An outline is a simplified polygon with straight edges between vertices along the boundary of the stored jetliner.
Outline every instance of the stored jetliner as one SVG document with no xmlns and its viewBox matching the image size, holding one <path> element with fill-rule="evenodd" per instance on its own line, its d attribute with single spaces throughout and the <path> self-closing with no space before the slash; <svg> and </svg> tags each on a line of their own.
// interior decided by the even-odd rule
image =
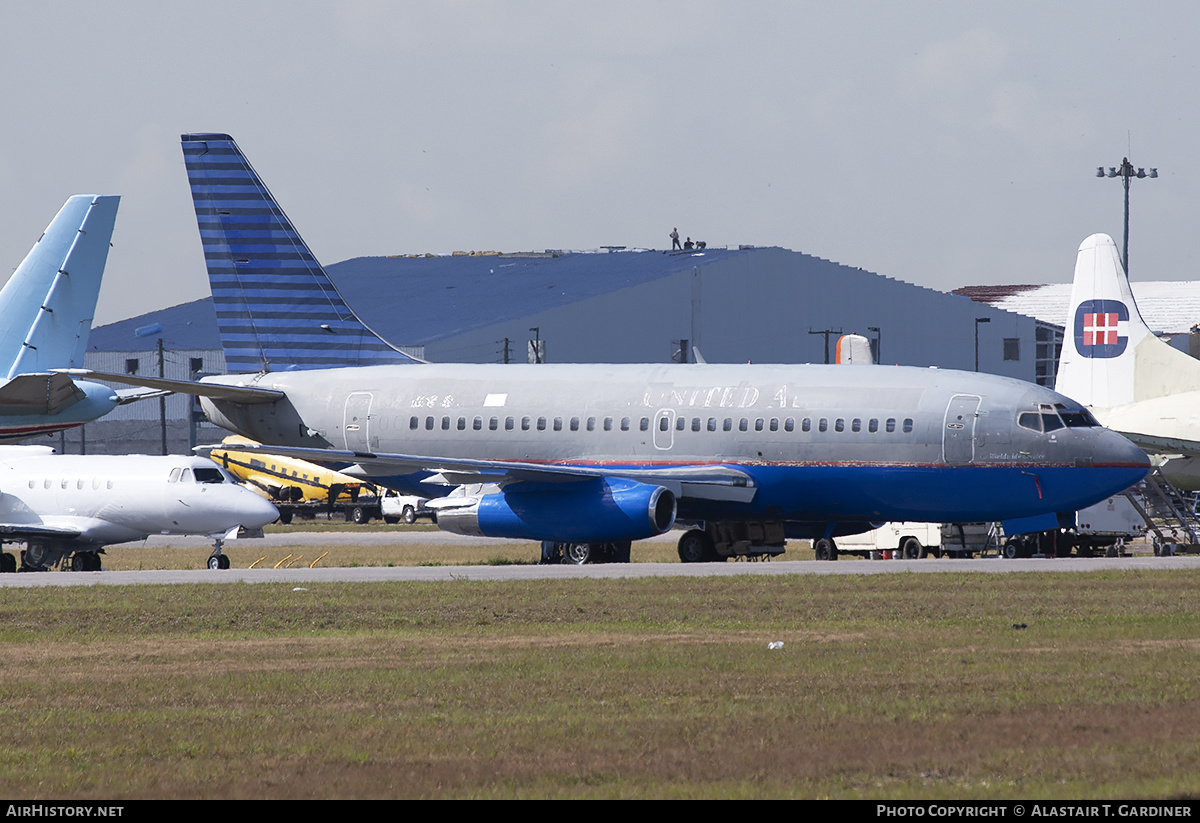
<svg viewBox="0 0 1200 823">
<path fill-rule="evenodd" d="M 167 456 L 57 455 L 49 446 L 0 446 L 0 541 L 26 543 L 20 562 L 23 570 L 40 570 L 69 560 L 75 571 L 100 571 L 103 546 L 145 539 L 151 534 L 206 535 L 217 541 L 208 568 L 228 568 L 228 557 L 220 552 L 223 541 L 234 538 L 241 527 L 252 532 L 275 520 L 278 513 L 274 506 L 257 494 L 236 484 L 231 477 L 208 459 L 192 456 Z M 7 552 L 0 554 L 0 572 L 17 571 L 16 558 Z"/>
<path fill-rule="evenodd" d="M 0 442 L 17 440 L 82 425 L 107 413 L 124 400 L 112 388 L 98 383 L 74 381 L 66 375 L 49 370 L 82 367 L 120 197 L 116 196 L 76 195 L 68 200 L 0 292 L 0 366 L 5 380 L 0 381 Z"/>
<path fill-rule="evenodd" d="M 1139 313 L 1115 243 L 1107 234 L 1095 234 L 1084 240 L 1078 251 L 1067 328 L 1060 359 L 1056 388 L 1087 405 L 1105 425 L 1120 432 L 1152 454 L 1183 455 L 1167 462 L 1164 471 L 1173 484 L 1190 489 L 1200 488 L 1200 372 L 1200 361 L 1162 341 L 1149 329 Z"/>
<path fill-rule="evenodd" d="M 1101 428 L 1078 404 L 1046 388 L 999 376 L 914 367 L 782 365 L 449 365 L 414 362 L 375 336 L 351 311 L 228 134 L 184 134 L 183 148 L 228 364 L 254 373 L 207 378 L 199 384 L 103 374 L 100 379 L 199 394 L 210 421 L 265 444 L 263 451 L 347 466 L 343 471 L 414 495 L 445 494 L 436 504 L 439 527 L 459 533 L 544 541 L 574 563 L 593 559 L 628 560 L 630 542 L 690 524 L 678 544 L 681 560 L 694 561 L 781 552 L 786 537 L 816 539 L 819 556 L 837 556 L 832 539 L 886 521 L 1011 521 L 1018 532 L 1056 526 L 1062 515 L 1095 503 L 1142 479 L 1149 467 L 1145 454 L 1119 435 Z"/>
</svg>

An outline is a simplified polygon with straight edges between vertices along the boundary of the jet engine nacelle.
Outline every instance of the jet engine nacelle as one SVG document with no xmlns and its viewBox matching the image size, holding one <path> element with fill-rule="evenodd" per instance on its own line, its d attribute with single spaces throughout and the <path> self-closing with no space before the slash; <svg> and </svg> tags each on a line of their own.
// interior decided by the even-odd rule
<svg viewBox="0 0 1200 823">
<path fill-rule="evenodd" d="M 462 506 L 438 505 L 438 524 L 441 529 L 459 534 L 563 542 L 611 542 L 642 539 L 666 532 L 673 526 L 676 513 L 676 496 L 665 487 L 628 480 L 599 478 L 595 480 L 557 484 L 517 484 L 499 492 L 465 499 Z"/>
</svg>

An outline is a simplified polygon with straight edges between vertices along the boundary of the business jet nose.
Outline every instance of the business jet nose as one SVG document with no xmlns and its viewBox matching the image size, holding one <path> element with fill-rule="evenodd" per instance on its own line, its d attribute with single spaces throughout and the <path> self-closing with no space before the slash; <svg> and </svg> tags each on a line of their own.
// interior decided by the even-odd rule
<svg viewBox="0 0 1200 823">
<path fill-rule="evenodd" d="M 257 494 L 248 490 L 238 488 L 239 495 L 234 510 L 238 517 L 238 524 L 247 529 L 255 529 L 260 528 L 275 521 L 279 515 L 277 508 L 269 501 Z"/>
</svg>

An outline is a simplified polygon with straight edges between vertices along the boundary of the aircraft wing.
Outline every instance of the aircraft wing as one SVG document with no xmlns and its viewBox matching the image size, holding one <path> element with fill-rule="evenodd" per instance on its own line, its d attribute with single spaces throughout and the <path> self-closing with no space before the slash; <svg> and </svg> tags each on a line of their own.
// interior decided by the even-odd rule
<svg viewBox="0 0 1200 823">
<path fill-rule="evenodd" d="M 522 482 L 569 482 L 600 477 L 624 478 L 666 486 L 679 497 L 721 500 L 750 501 L 756 492 L 756 484 L 750 475 L 738 469 L 720 464 L 686 466 L 646 467 L 542 463 L 358 452 L 354 451 L 241 444 L 223 444 L 195 449 L 202 453 L 216 448 L 234 451 L 279 455 L 320 463 L 352 466 L 341 470 L 346 474 L 373 477 L 401 473 L 428 472 L 433 475 L 424 482 L 452 485 Z"/>
<path fill-rule="evenodd" d="M 48 526 L 39 524 L 20 524 L 0 523 L 0 536 L 15 538 L 54 538 L 61 539 L 76 538 L 82 535 L 82 531 L 76 528 Z"/>
<path fill-rule="evenodd" d="M 97 380 L 147 388 L 169 393 L 178 393 L 233 401 L 248 404 L 274 402 L 283 398 L 286 394 L 281 391 L 244 386 L 205 382 L 184 381 L 135 375 L 101 372 L 85 369 L 54 370 L 63 375 L 90 377 Z"/>
<path fill-rule="evenodd" d="M 69 375 L 56 372 L 20 374 L 0 386 L 0 411 L 7 413 L 54 415 L 85 398 L 86 394 L 77 386 Z"/>
<path fill-rule="evenodd" d="M 1123 436 L 1149 453 L 1163 455 L 1171 455 L 1178 454 L 1190 457 L 1200 457 L 1200 442 L 1180 438 L 1158 437 L 1136 432 L 1116 431 Z"/>
</svg>

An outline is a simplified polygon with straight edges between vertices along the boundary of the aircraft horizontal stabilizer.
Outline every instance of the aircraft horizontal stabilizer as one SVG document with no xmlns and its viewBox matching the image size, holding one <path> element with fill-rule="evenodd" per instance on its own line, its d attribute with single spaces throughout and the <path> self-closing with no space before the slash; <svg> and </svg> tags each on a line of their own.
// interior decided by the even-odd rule
<svg viewBox="0 0 1200 823">
<path fill-rule="evenodd" d="M 354 451 L 241 444 L 223 444 L 219 446 L 198 446 L 196 451 L 203 454 L 214 448 L 246 452 L 260 452 L 337 466 L 352 465 L 343 472 L 353 475 L 360 473 L 374 477 L 423 471 L 432 473 L 434 482 L 444 482 L 449 485 L 528 482 L 559 483 L 606 478 L 620 478 L 661 485 L 669 489 L 678 496 L 720 500 L 750 501 L 756 492 L 756 485 L 748 474 L 738 469 L 722 465 L 652 468 L 539 463 L 358 452 Z"/>
<path fill-rule="evenodd" d="M 169 393 L 178 393 L 232 401 L 249 404 L 274 402 L 281 399 L 285 396 L 284 392 L 274 390 L 206 382 L 183 381 L 124 374 L 101 372 L 84 369 L 54 370 L 74 376 L 85 376 L 93 379 L 133 386 L 147 387 Z"/>
<path fill-rule="evenodd" d="M 44 372 L 18 375 L 0 387 L 0 414 L 32 414 L 55 415 L 83 399 L 87 396 L 67 374 Z"/>
</svg>

